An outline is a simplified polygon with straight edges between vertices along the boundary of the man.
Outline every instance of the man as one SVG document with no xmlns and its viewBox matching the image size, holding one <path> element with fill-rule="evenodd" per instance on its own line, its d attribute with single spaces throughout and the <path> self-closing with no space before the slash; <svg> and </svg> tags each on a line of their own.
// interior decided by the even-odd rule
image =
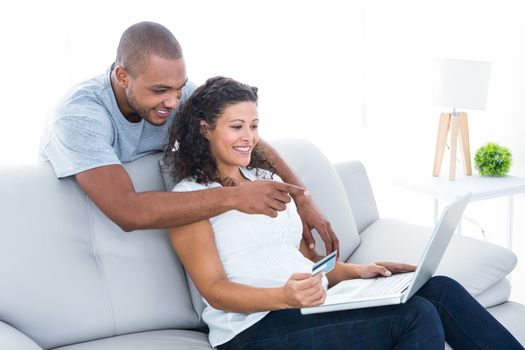
<svg viewBox="0 0 525 350">
<path fill-rule="evenodd" d="M 167 145 L 168 127 L 176 116 L 177 109 L 191 94 L 195 87 L 188 80 L 181 48 L 178 42 L 168 29 L 156 23 L 142 22 L 130 27 L 123 33 L 117 51 L 116 61 L 106 73 L 80 84 L 73 88 L 59 105 L 43 136 L 40 154 L 42 159 L 50 161 L 58 178 L 74 176 L 79 185 L 104 214 L 127 232 L 140 229 L 175 227 L 207 219 L 233 209 L 248 213 L 262 214 L 274 217 L 282 210 L 293 195 L 303 222 L 303 234 L 312 250 L 315 246 L 310 230 L 315 228 L 324 240 L 327 252 L 338 249 L 339 243 L 329 224 L 304 190 L 300 181 L 272 147 L 263 141 L 260 146 L 275 160 L 278 173 L 287 183 L 268 181 L 256 181 L 238 186 L 187 193 L 157 192 L 136 192 L 129 176 L 121 164 L 161 150 Z"/>
</svg>

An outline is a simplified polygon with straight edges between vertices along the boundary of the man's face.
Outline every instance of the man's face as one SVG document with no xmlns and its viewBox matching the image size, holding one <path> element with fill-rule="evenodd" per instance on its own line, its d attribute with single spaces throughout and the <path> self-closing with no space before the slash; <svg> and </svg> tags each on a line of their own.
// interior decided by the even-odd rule
<svg viewBox="0 0 525 350">
<path fill-rule="evenodd" d="M 183 58 L 174 60 L 159 57 L 154 55 L 150 57 L 149 61 L 139 74 L 135 77 L 129 76 L 129 83 L 126 92 L 127 101 L 136 119 L 137 115 L 152 124 L 158 126 L 163 125 L 171 114 L 173 110 L 177 108 L 182 95 L 182 89 L 187 81 L 185 66 Z M 125 116 L 132 122 L 134 116 Z"/>
</svg>

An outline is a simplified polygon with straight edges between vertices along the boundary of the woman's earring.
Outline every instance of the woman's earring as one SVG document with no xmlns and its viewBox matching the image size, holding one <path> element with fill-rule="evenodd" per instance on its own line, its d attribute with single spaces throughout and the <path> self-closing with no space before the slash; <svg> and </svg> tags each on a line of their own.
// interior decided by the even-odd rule
<svg viewBox="0 0 525 350">
<path fill-rule="evenodd" d="M 206 122 L 202 121 L 201 120 L 200 125 L 201 135 L 205 138 L 207 139 L 207 127 Z"/>
</svg>

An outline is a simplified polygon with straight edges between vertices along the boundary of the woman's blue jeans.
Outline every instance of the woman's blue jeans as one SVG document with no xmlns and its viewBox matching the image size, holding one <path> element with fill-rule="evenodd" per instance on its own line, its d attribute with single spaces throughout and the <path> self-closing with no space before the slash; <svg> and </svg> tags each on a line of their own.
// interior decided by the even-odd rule
<svg viewBox="0 0 525 350">
<path fill-rule="evenodd" d="M 445 340 L 455 349 L 523 349 L 516 339 L 491 315 L 455 280 L 442 276 L 432 277 L 406 304 L 350 310 L 309 315 L 302 315 L 298 309 L 290 309 L 271 312 L 263 319 L 238 335 L 230 341 L 218 347 L 219 350 L 243 349 L 275 349 L 326 349 L 330 350 L 343 349 L 444 349 Z"/>
</svg>

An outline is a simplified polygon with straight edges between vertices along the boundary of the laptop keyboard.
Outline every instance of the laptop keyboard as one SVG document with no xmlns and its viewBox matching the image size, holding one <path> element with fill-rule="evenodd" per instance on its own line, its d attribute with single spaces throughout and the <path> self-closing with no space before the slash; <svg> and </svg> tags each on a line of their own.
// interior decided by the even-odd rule
<svg viewBox="0 0 525 350">
<path fill-rule="evenodd" d="M 400 274 L 389 277 L 379 277 L 375 279 L 371 284 L 357 293 L 354 297 L 364 297 L 386 295 L 391 295 L 400 293 L 407 288 L 414 274 L 412 273 L 403 273 L 405 274 Z"/>
</svg>

